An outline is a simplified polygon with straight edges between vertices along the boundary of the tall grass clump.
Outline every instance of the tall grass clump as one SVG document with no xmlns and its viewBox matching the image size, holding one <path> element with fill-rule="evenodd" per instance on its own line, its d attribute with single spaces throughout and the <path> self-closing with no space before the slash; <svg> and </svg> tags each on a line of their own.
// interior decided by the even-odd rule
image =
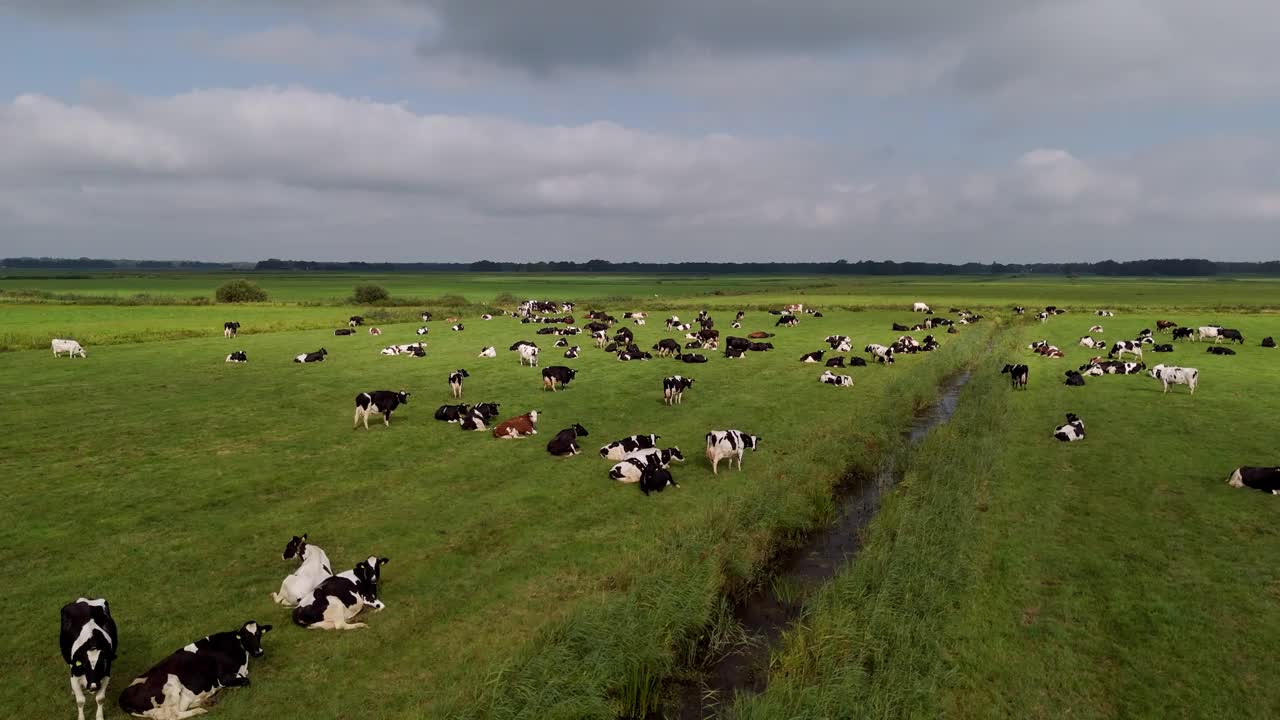
<svg viewBox="0 0 1280 720">
<path fill-rule="evenodd" d="M 374 284 L 357 285 L 354 289 L 353 300 L 356 304 L 363 304 L 374 305 L 384 303 L 390 299 L 390 294 L 384 287 Z"/>
<path fill-rule="evenodd" d="M 268 298 L 268 294 L 256 284 L 246 279 L 236 279 L 227 282 L 218 288 L 215 294 L 217 301 L 222 303 L 265 302 Z"/>
</svg>

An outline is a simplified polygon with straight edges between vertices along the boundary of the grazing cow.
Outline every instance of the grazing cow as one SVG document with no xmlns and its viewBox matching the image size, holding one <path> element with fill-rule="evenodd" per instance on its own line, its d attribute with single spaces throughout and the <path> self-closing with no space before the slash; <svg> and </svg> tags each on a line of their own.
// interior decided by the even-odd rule
<svg viewBox="0 0 1280 720">
<path fill-rule="evenodd" d="M 1073 442 L 1085 439 L 1085 429 L 1084 422 L 1077 416 L 1073 413 L 1067 413 L 1066 416 L 1067 423 L 1057 428 L 1052 436 L 1062 442 Z"/>
<path fill-rule="evenodd" d="M 577 370 L 564 366 L 552 366 L 542 369 L 543 386 L 544 390 L 556 391 L 556 386 L 566 387 L 576 376 Z"/>
<path fill-rule="evenodd" d="M 828 359 L 825 364 L 826 367 L 837 367 L 841 368 L 846 367 L 845 362 L 845 356 L 838 356 L 833 358 Z"/>
<path fill-rule="evenodd" d="M 588 436 L 588 432 L 582 425 L 575 423 L 574 425 L 559 432 L 547 445 L 547 451 L 554 456 L 570 456 L 579 454 L 580 447 L 577 443 L 577 438 Z"/>
<path fill-rule="evenodd" d="M 1241 333 L 1236 329 L 1224 328 L 1219 330 L 1219 339 L 1234 341 L 1242 345 L 1244 344 L 1244 339 Z"/>
<path fill-rule="evenodd" d="M 680 345 L 676 340 L 666 338 L 653 345 L 652 349 L 656 350 L 659 357 L 674 355 L 679 355 L 681 350 Z"/>
<path fill-rule="evenodd" d="M 451 326 L 450 329 L 452 331 L 462 331 L 465 329 L 463 323 L 458 323 Z"/>
<path fill-rule="evenodd" d="M 493 431 L 493 437 L 500 439 L 521 439 L 537 433 L 536 424 L 539 412 L 534 409 L 525 414 L 509 419 L 498 424 Z"/>
<path fill-rule="evenodd" d="M 355 410 L 353 424 L 353 429 L 356 429 L 362 420 L 364 427 L 368 431 L 368 416 L 372 413 L 383 414 L 385 426 L 389 427 L 389 419 L 392 413 L 399 405 L 407 404 L 410 393 L 403 391 L 397 392 L 381 390 L 371 392 L 362 392 L 355 397 Z M 455 397 L 460 396 L 460 386 L 459 393 Z"/>
<path fill-rule="evenodd" d="M 790 314 L 786 314 L 779 317 L 779 318 L 775 324 L 775 327 L 782 325 L 782 326 L 793 327 L 798 324 L 798 318 L 795 316 Z"/>
<path fill-rule="evenodd" d="M 684 391 L 690 388 L 693 384 L 694 380 L 690 378 L 686 378 L 680 375 L 675 375 L 663 379 L 663 396 L 665 404 L 669 405 L 682 403 L 682 396 Z"/>
<path fill-rule="evenodd" d="M 364 324 L 364 318 L 361 316 L 351 316 L 349 319 L 349 326 L 353 328 Z"/>
<path fill-rule="evenodd" d="M 1207 348 L 1207 353 L 1218 355 L 1236 355 L 1235 351 L 1229 348 L 1217 346 Z"/>
<path fill-rule="evenodd" d="M 451 394 L 454 399 L 460 399 L 463 395 L 463 379 L 470 376 L 465 369 L 459 368 L 449 374 L 448 380 L 451 390 Z"/>
<path fill-rule="evenodd" d="M 1102 333 L 1104 332 L 1103 327 L 1099 325 L 1094 325 L 1090 327 L 1088 332 L 1091 334 Z"/>
<path fill-rule="evenodd" d="M 104 714 L 103 704 L 110 681 L 111 666 L 118 653 L 118 633 L 106 599 L 90 599 L 81 597 L 61 608 L 60 650 L 70 672 L 70 683 L 78 710 L 78 720 L 84 720 L 85 691 L 94 694 L 97 709 L 96 720 L 103 720 Z"/>
<path fill-rule="evenodd" d="M 678 359 L 684 363 L 695 364 L 699 364 L 708 362 L 708 358 L 706 356 L 699 354 L 681 354 Z"/>
<path fill-rule="evenodd" d="M 1233 488 L 1249 488 L 1276 495 L 1280 495 L 1280 467 L 1264 467 L 1242 466 L 1235 469 L 1226 482 Z"/>
<path fill-rule="evenodd" d="M 232 363 L 242 363 L 247 362 L 247 354 L 243 351 L 236 351 L 226 356 L 225 362 Z"/>
<path fill-rule="evenodd" d="M 602 458 L 618 461 L 622 460 L 625 456 L 638 450 L 642 450 L 656 447 L 656 441 L 661 437 L 655 433 L 646 435 L 633 435 L 613 442 L 601 447 L 598 452 Z"/>
<path fill-rule="evenodd" d="M 1194 368 L 1187 368 L 1158 364 L 1151 369 L 1148 374 L 1152 377 L 1162 382 L 1163 392 L 1167 393 L 1171 384 L 1175 385 L 1180 384 L 1189 386 L 1189 394 L 1194 394 L 1198 384 L 1198 370 Z"/>
<path fill-rule="evenodd" d="M 323 362 L 327 353 L 327 349 L 321 348 L 317 351 L 300 355 L 299 355 L 294 358 L 294 362 L 299 363 Z"/>
<path fill-rule="evenodd" d="M 1153 352 L 1163 353 L 1164 352 L 1173 352 L 1174 348 L 1172 344 L 1155 344 L 1152 348 Z"/>
<path fill-rule="evenodd" d="M 274 602 L 287 607 L 296 606 L 313 592 L 324 580 L 333 575 L 327 554 L 319 547 L 307 543 L 308 536 L 305 532 L 303 536 L 293 536 L 286 545 L 282 554 L 282 559 L 287 560 L 297 558 L 300 566 L 282 581 L 279 592 L 270 593 Z"/>
<path fill-rule="evenodd" d="M 846 387 L 851 387 L 853 383 L 853 378 L 848 375 L 840 375 L 834 374 L 828 370 L 822 373 L 818 379 L 820 383 Z"/>
<path fill-rule="evenodd" d="M 574 359 L 578 357 L 580 352 L 580 346 L 575 345 L 567 349 L 563 356 L 567 359 Z"/>
<path fill-rule="evenodd" d="M 55 338 L 51 342 L 51 346 L 54 356 L 58 357 L 61 353 L 66 352 L 69 358 L 78 356 L 82 358 L 88 358 L 85 350 L 76 340 L 60 339 Z"/>
<path fill-rule="evenodd" d="M 1276 348 L 1277 344 L 1271 335 L 1263 338 L 1261 342 L 1261 347 L 1268 348 Z"/>
<path fill-rule="evenodd" d="M 224 338 L 234 338 L 238 333 L 238 331 L 241 326 L 239 322 L 231 321 L 233 322 L 224 322 Z"/>
<path fill-rule="evenodd" d="M 355 330 L 348 328 L 335 329 L 334 334 L 336 336 L 351 336 L 355 334 Z"/>
<path fill-rule="evenodd" d="M 471 410 L 471 406 L 467 404 L 458 404 L 456 405 L 443 405 L 438 408 L 434 415 L 434 419 L 453 423 L 458 423 L 468 416 Z"/>
<path fill-rule="evenodd" d="M 1107 347 L 1105 340 L 1099 339 L 1096 340 L 1089 336 L 1085 336 L 1080 338 L 1078 345 L 1091 349 L 1104 349 Z"/>
<path fill-rule="evenodd" d="M 684 462 L 684 457 L 678 447 L 673 447 L 660 450 L 653 448 L 629 454 L 611 468 L 609 472 L 609 478 L 618 482 L 627 484 L 640 482 L 647 467 L 653 465 L 664 469 L 669 467 L 672 462 Z"/>
<path fill-rule="evenodd" d="M 1169 331 L 1178 326 L 1177 322 L 1166 320 L 1156 320 L 1156 332 L 1162 332 Z"/>
<path fill-rule="evenodd" d="M 479 357 L 492 358 L 496 357 L 496 348 L 492 346 L 487 346 L 482 349 L 478 356 Z"/>
<path fill-rule="evenodd" d="M 1095 315 L 1101 317 L 1114 317 L 1114 312 L 1106 310 L 1100 310 L 1095 310 Z"/>
<path fill-rule="evenodd" d="M 894 360 L 894 354 L 892 348 L 877 344 L 870 344 L 865 347 L 864 351 L 872 355 L 877 362 L 884 364 L 893 364 Z"/>
<path fill-rule="evenodd" d="M 1196 330 L 1189 327 L 1177 327 L 1172 330 L 1172 335 L 1174 340 L 1184 339 L 1185 340 L 1196 339 Z"/>
<path fill-rule="evenodd" d="M 538 362 L 539 349 L 535 346 L 531 344 L 519 346 L 519 361 L 521 366 L 527 364 L 531 367 L 536 367 Z"/>
<path fill-rule="evenodd" d="M 1138 359 L 1143 359 L 1142 342 L 1136 341 L 1118 341 L 1114 343 L 1108 355 L 1109 358 L 1115 358 L 1122 359 L 1125 354 L 1130 354 L 1135 355 Z"/>
<path fill-rule="evenodd" d="M 382 333 L 381 329 L 376 327 L 371 327 L 367 330 L 371 336 L 380 336 Z"/>
<path fill-rule="evenodd" d="M 725 357 L 729 359 L 741 359 L 745 358 L 745 350 L 741 348 L 726 347 Z"/>
<path fill-rule="evenodd" d="M 718 474 L 718 462 L 723 459 L 736 460 L 739 472 L 743 455 L 745 448 L 750 448 L 753 452 L 757 450 L 761 439 L 756 436 L 746 434 L 738 430 L 722 430 L 706 433 L 706 455 L 713 468 L 713 474 Z"/>
<path fill-rule="evenodd" d="M 1083 377 L 1079 371 L 1069 370 L 1064 373 L 1067 378 L 1064 384 L 1071 386 L 1084 386 L 1085 382 Z"/>
<path fill-rule="evenodd" d="M 486 313 L 481 315 L 481 320 L 483 321 L 487 321 L 492 320 L 493 315 Z"/>
<path fill-rule="evenodd" d="M 135 679 L 122 693 L 118 705 L 127 714 L 159 720 L 182 719 L 205 713 L 217 693 L 224 688 L 249 686 L 248 666 L 250 658 L 258 658 L 264 654 L 261 643 L 263 635 L 272 629 L 272 625 L 261 625 L 251 619 L 236 630 L 209 635 L 176 651 Z"/>
<path fill-rule="evenodd" d="M 1024 364 L 1006 364 L 1001 371 L 1002 374 L 1010 374 L 1011 386 L 1016 389 L 1021 388 L 1026 389 L 1029 378 L 1029 367 Z"/>
<path fill-rule="evenodd" d="M 1222 328 L 1219 326 L 1202 326 L 1197 329 L 1198 334 L 1196 339 L 1197 341 L 1209 338 L 1213 338 L 1215 343 L 1220 341 L 1219 333 Z"/>
<path fill-rule="evenodd" d="M 912 312 L 922 312 L 928 314 L 933 314 L 930 306 L 925 303 L 921 302 L 913 302 Z"/>
<path fill-rule="evenodd" d="M 379 577 L 381 567 L 390 561 L 385 557 L 371 556 L 357 564 L 353 569 L 327 578 L 293 611 L 293 620 L 296 625 L 310 629 L 351 630 L 368 626 L 364 622 L 350 623 L 367 605 L 377 611 L 385 610 L 385 604 L 379 598 Z"/>
<path fill-rule="evenodd" d="M 646 466 L 640 480 L 639 486 L 644 495 L 648 496 L 651 492 L 662 492 L 668 485 L 678 488 L 678 484 L 674 480 L 669 470 L 653 464 Z"/>
</svg>

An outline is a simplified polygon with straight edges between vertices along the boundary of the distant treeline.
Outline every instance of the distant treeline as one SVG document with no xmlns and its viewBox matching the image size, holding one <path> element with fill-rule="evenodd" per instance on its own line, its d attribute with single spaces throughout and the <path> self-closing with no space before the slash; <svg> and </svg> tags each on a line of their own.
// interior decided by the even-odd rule
<svg viewBox="0 0 1280 720">
<path fill-rule="evenodd" d="M 117 270 L 148 269 L 295 271 L 393 272 L 516 272 L 539 273 L 569 272 L 594 273 L 797 274 L 813 274 L 887 276 L 904 275 L 928 276 L 1037 274 L 1054 275 L 1200 277 L 1228 274 L 1280 275 L 1280 261 L 1254 262 L 1221 262 L 1204 259 L 1153 259 L 1118 262 L 1110 260 L 1094 263 L 968 263 L 960 264 L 890 261 L 759 263 L 684 262 L 677 263 L 618 262 L 596 259 L 584 262 L 562 261 L 521 263 L 484 260 L 471 263 L 394 263 L 338 262 L 268 259 L 253 264 L 187 261 L 108 260 L 77 258 L 3 258 L 0 263 L 3 268 L 93 269 Z"/>
</svg>

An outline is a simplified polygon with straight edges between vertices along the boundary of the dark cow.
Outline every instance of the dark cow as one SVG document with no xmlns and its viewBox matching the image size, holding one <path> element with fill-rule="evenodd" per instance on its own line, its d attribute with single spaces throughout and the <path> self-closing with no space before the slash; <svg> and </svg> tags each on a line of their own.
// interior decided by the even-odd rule
<svg viewBox="0 0 1280 720">
<path fill-rule="evenodd" d="M 748 334 L 748 338 L 753 340 L 764 339 L 770 338 L 775 336 L 774 334 L 762 331 L 756 331 Z"/>
<path fill-rule="evenodd" d="M 326 349 L 322 348 L 317 351 L 300 355 L 294 358 L 294 362 L 301 363 L 323 362 L 328 351 Z"/>
<path fill-rule="evenodd" d="M 356 327 L 364 324 L 365 319 L 361 316 L 351 316 L 349 319 L 349 327 Z"/>
<path fill-rule="evenodd" d="M 662 492 L 667 486 L 680 487 L 674 480 L 670 471 L 655 462 L 647 464 L 641 477 L 639 485 L 643 495 L 648 496 L 652 492 Z"/>
<path fill-rule="evenodd" d="M 1219 338 L 1222 339 L 1234 341 L 1242 345 L 1244 344 L 1244 338 L 1238 329 L 1222 328 L 1219 332 Z"/>
<path fill-rule="evenodd" d="M 618 343 L 613 342 L 608 344 L 603 348 L 606 351 L 604 352 L 613 353 L 617 352 L 619 348 Z"/>
<path fill-rule="evenodd" d="M 798 319 L 795 315 L 789 314 L 781 315 L 775 324 L 775 327 L 782 326 L 792 327 L 798 324 Z"/>
<path fill-rule="evenodd" d="M 725 357 L 731 359 L 744 359 L 746 351 L 741 348 L 730 348 L 725 349 Z"/>
<path fill-rule="evenodd" d="M 355 330 L 348 328 L 335 329 L 334 334 L 336 336 L 351 336 L 355 334 Z"/>
<path fill-rule="evenodd" d="M 553 345 L 553 347 L 567 347 L 569 342 L 565 339 L 561 338 L 556 341 Z"/>
<path fill-rule="evenodd" d="M 434 415 L 434 419 L 454 423 L 459 422 L 469 413 L 471 406 L 467 404 L 458 404 L 456 405 L 443 405 L 438 408 Z"/>
<path fill-rule="evenodd" d="M 1001 371 L 1002 374 L 1010 374 L 1011 386 L 1016 389 L 1021 388 L 1026 389 L 1029 378 L 1029 367 L 1024 364 L 1006 364 Z"/>
<path fill-rule="evenodd" d="M 697 340 L 685 343 L 684 349 L 699 349 L 703 347 L 703 343 Z"/>
<path fill-rule="evenodd" d="M 678 355 L 680 352 L 680 345 L 676 340 L 670 339 L 663 339 L 651 347 L 657 351 L 658 356 Z"/>
<path fill-rule="evenodd" d="M 1064 384 L 1071 386 L 1084 386 L 1085 382 L 1084 378 L 1079 371 L 1069 370 L 1065 372 L 1066 380 Z"/>
<path fill-rule="evenodd" d="M 948 327 L 947 332 L 949 334 L 958 334 L 958 329 L 954 326 L 950 326 L 952 327 Z"/>
<path fill-rule="evenodd" d="M 1067 413 L 1066 416 L 1067 423 L 1057 428 L 1052 436 L 1062 442 L 1073 442 L 1085 439 L 1085 427 L 1083 421 L 1073 413 Z"/>
<path fill-rule="evenodd" d="M 755 352 L 763 352 L 771 350 L 774 348 L 773 343 L 752 343 L 748 346 L 748 350 Z"/>
<path fill-rule="evenodd" d="M 298 626 L 311 629 L 352 630 L 368 626 L 362 622 L 350 623 L 366 606 L 378 611 L 385 609 L 385 604 L 379 598 L 379 579 L 381 566 L 390 563 L 387 557 L 370 556 L 365 560 L 357 563 L 353 569 L 327 578 L 293 612 L 293 621 Z"/>
<path fill-rule="evenodd" d="M 694 364 L 699 364 L 708 362 L 708 358 L 706 356 L 699 354 L 683 354 L 679 356 L 679 360 L 685 363 Z"/>
<path fill-rule="evenodd" d="M 749 339 L 731 336 L 727 336 L 725 340 L 726 350 L 730 349 L 747 350 L 752 343 Z"/>
<path fill-rule="evenodd" d="M 1280 495 L 1280 467 L 1264 467 L 1242 466 L 1235 469 L 1226 482 L 1232 487 L 1239 488 L 1249 488 L 1276 495 Z"/>
<path fill-rule="evenodd" d="M 825 351 L 820 350 L 807 353 L 801 356 L 800 361 L 806 363 L 817 363 L 822 362 Z"/>
<path fill-rule="evenodd" d="M 634 333 L 628 328 L 623 327 L 619 332 L 614 335 L 614 340 L 619 343 L 626 344 L 634 343 Z"/>
<path fill-rule="evenodd" d="M 550 366 L 542 369 L 543 389 L 548 390 L 556 391 L 556 386 L 566 387 L 576 376 L 577 370 L 564 366 Z"/>
<path fill-rule="evenodd" d="M 551 335 L 556 333 L 556 328 L 548 327 L 537 329 L 536 334 L 541 335 Z"/>
<path fill-rule="evenodd" d="M 487 424 L 499 415 L 499 403 L 479 403 L 471 408 L 463 417 L 460 423 L 460 429 L 470 431 L 484 431 Z"/>
<path fill-rule="evenodd" d="M 581 425 L 576 423 L 571 427 L 560 431 L 547 445 L 547 451 L 554 456 L 570 456 L 579 454 L 580 449 L 576 438 L 588 436 L 588 431 Z"/>
<path fill-rule="evenodd" d="M 909 326 L 897 323 L 892 323 L 892 330 L 896 332 L 905 332 L 910 331 L 911 328 Z"/>
<path fill-rule="evenodd" d="M 1189 327 L 1176 327 L 1172 329 L 1172 336 L 1174 340 L 1184 339 L 1188 340 L 1196 338 L 1196 329 Z"/>
<path fill-rule="evenodd" d="M 514 343 L 509 347 L 509 351 L 518 351 L 521 347 L 526 346 L 530 346 L 536 348 L 537 346 L 534 342 L 530 341 L 525 341 L 521 340 Z"/>
<path fill-rule="evenodd" d="M 224 688 L 249 686 L 248 666 L 250 658 L 258 658 L 264 654 L 261 643 L 263 635 L 271 630 L 272 625 L 260 625 L 252 619 L 235 630 L 206 636 L 176 651 L 133 681 L 119 697 L 119 707 L 127 714 L 161 720 L 172 718 L 186 718 L 203 713 L 218 692 Z"/>
<path fill-rule="evenodd" d="M 1169 331 L 1179 326 L 1178 323 L 1174 321 L 1164 320 L 1156 320 L 1156 332 L 1162 332 Z"/>
<path fill-rule="evenodd" d="M 675 375 L 663 379 L 663 396 L 665 404 L 681 404 L 683 392 L 693 386 L 694 380 L 690 378 L 686 378 L 679 375 Z"/>
<path fill-rule="evenodd" d="M 848 367 L 866 367 L 867 363 L 866 360 L 860 357 L 853 356 L 848 359 Z"/>
<path fill-rule="evenodd" d="M 239 322 L 231 321 L 233 322 L 224 322 L 224 338 L 234 338 L 238 333 L 238 331 L 241 326 Z"/>
<path fill-rule="evenodd" d="M 589 331 L 595 333 L 605 331 L 610 327 L 608 324 L 600 322 L 593 322 L 586 325 L 585 328 Z"/>
<path fill-rule="evenodd" d="M 243 351 L 236 351 L 226 356 L 225 362 L 232 363 L 242 363 L 247 362 L 247 354 Z"/>
<path fill-rule="evenodd" d="M 1172 344 L 1156 344 L 1151 348 L 1153 352 L 1161 353 L 1168 352 L 1173 352 L 1174 348 Z"/>
<path fill-rule="evenodd" d="M 103 719 L 103 705 L 109 684 L 112 664 L 118 653 L 118 633 L 106 599 L 90 599 L 82 597 L 64 606 L 61 611 L 60 650 L 70 672 L 70 683 L 78 710 L 78 720 L 84 720 L 85 692 L 93 693 L 97 708 L 97 720 Z"/>
<path fill-rule="evenodd" d="M 825 367 L 837 367 L 841 368 L 845 367 L 845 356 L 837 356 L 839 357 L 830 358 L 825 362 Z"/>
<path fill-rule="evenodd" d="M 449 374 L 448 380 L 451 390 L 451 394 L 454 399 L 460 399 L 463 395 L 463 379 L 470 376 L 465 369 L 459 368 Z"/>
<path fill-rule="evenodd" d="M 661 436 L 654 434 L 647 435 L 632 435 L 601 447 L 599 453 L 602 458 L 620 461 L 629 453 L 640 450 L 656 447 L 656 442 Z"/>
<path fill-rule="evenodd" d="M 1276 348 L 1277 344 L 1275 340 L 1270 336 L 1266 336 L 1261 342 L 1261 347 L 1270 348 Z"/>
<path fill-rule="evenodd" d="M 382 414 L 384 418 L 384 424 L 389 428 L 389 419 L 392 413 L 399 405 L 407 404 L 410 393 L 403 391 L 397 392 L 382 390 L 370 392 L 362 392 L 355 397 L 355 411 L 353 423 L 353 429 L 357 429 L 362 420 L 366 431 L 368 427 L 368 416 L 372 413 Z"/>
<path fill-rule="evenodd" d="M 580 352 L 580 346 L 574 345 L 576 346 L 572 346 L 565 351 L 564 356 L 567 359 L 574 359 L 578 357 Z"/>
<path fill-rule="evenodd" d="M 1235 351 L 1226 347 L 1215 346 L 1207 348 L 1207 353 L 1218 355 L 1236 355 Z"/>
</svg>

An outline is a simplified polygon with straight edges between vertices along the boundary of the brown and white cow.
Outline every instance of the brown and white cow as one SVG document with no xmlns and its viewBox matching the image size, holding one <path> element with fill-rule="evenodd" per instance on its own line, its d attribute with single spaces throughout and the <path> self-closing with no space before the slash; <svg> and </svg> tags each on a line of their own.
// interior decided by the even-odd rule
<svg viewBox="0 0 1280 720">
<path fill-rule="evenodd" d="M 493 431 L 493 437 L 501 439 L 521 439 L 537 433 L 536 425 L 539 412 L 534 409 L 525 414 L 505 421 L 496 426 Z"/>
</svg>

